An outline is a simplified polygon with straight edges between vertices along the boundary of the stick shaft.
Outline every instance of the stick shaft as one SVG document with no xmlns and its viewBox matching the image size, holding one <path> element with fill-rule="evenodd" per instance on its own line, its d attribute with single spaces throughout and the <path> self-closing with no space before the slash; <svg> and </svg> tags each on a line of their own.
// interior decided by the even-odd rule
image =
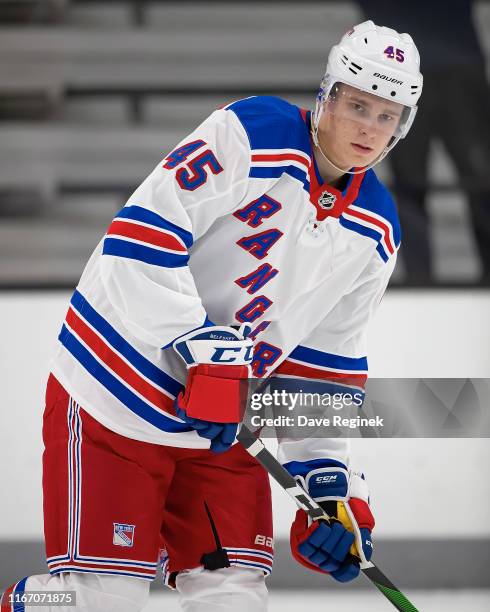
<svg viewBox="0 0 490 612">
<path fill-rule="evenodd" d="M 298 506 L 306 511 L 312 519 L 316 520 L 322 518 L 329 521 L 330 517 L 326 513 L 304 490 L 289 473 L 266 448 L 261 440 L 255 436 L 246 426 L 242 425 L 238 438 L 240 442 L 250 454 L 258 460 L 266 470 L 278 483 L 295 501 Z"/>
<path fill-rule="evenodd" d="M 329 521 L 330 517 L 296 481 L 272 454 L 267 450 L 262 441 L 253 434 L 243 423 L 237 437 L 242 446 L 253 456 L 278 483 L 313 520 L 323 519 Z M 361 564 L 361 569 L 364 574 L 393 605 L 400 612 L 419 612 L 416 608 L 373 562 Z"/>
</svg>

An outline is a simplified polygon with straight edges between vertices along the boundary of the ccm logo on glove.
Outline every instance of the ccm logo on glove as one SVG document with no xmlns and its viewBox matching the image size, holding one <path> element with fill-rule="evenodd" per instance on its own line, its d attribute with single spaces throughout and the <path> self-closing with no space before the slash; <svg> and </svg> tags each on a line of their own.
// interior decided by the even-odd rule
<svg viewBox="0 0 490 612">
<path fill-rule="evenodd" d="M 348 470 L 343 464 L 327 458 L 303 462 L 290 462 L 284 465 L 297 481 L 319 504 L 332 519 L 330 523 L 320 520 L 313 522 L 303 510 L 298 510 L 291 529 L 290 539 L 292 554 L 301 564 L 312 570 L 330 574 L 337 581 L 346 582 L 356 578 L 360 572 L 360 563 L 369 561 L 372 555 L 373 547 L 371 535 L 375 522 L 369 506 L 369 495 L 367 485 L 362 474 Z"/>
<path fill-rule="evenodd" d="M 337 475 L 331 475 L 329 476 L 319 476 L 315 478 L 315 482 L 318 484 L 322 484 L 333 483 L 337 481 Z"/>
</svg>

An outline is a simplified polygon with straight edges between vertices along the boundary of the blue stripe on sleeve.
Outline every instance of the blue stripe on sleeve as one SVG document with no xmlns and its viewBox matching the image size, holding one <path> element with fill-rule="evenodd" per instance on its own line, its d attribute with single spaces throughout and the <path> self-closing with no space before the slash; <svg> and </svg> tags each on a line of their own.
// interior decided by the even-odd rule
<svg viewBox="0 0 490 612">
<path fill-rule="evenodd" d="M 388 262 L 389 257 L 386 252 L 386 251 L 380 242 L 378 244 L 376 248 L 376 249 L 378 253 L 386 264 L 387 260 Z"/>
<path fill-rule="evenodd" d="M 345 228 L 372 239 L 377 243 L 377 250 L 383 261 L 388 262 L 389 256 L 384 248 L 381 243 L 381 230 L 377 231 L 358 223 L 352 221 L 348 219 L 341 215 L 339 219 L 340 224 Z"/>
<path fill-rule="evenodd" d="M 104 255 L 111 255 L 141 261 L 145 263 L 162 267 L 173 268 L 183 267 L 187 266 L 189 259 L 189 254 L 182 254 L 184 255 L 170 253 L 121 239 L 108 236 L 104 239 L 103 252 Z"/>
<path fill-rule="evenodd" d="M 354 358 L 350 357 L 346 357 L 328 353 L 299 345 L 289 356 L 290 358 L 305 362 L 309 364 L 349 371 L 368 371 L 367 357 Z"/>
<path fill-rule="evenodd" d="M 178 433 L 191 431 L 191 428 L 186 424 L 172 419 L 159 412 L 140 398 L 108 371 L 99 362 L 78 340 L 68 329 L 64 324 L 59 336 L 60 341 L 80 364 L 98 381 L 124 405 L 130 410 L 138 416 L 163 431 L 174 433 Z"/>
<path fill-rule="evenodd" d="M 183 241 L 187 248 L 191 247 L 193 243 L 193 237 L 190 232 L 169 221 L 152 211 L 136 205 L 128 205 L 123 208 L 117 213 L 116 218 L 125 218 L 143 222 L 169 231 L 179 236 Z"/>
<path fill-rule="evenodd" d="M 362 185 L 355 203 L 358 206 L 379 215 L 387 221 L 392 226 L 394 245 L 397 249 L 400 244 L 401 236 L 401 231 L 397 208 L 396 204 L 387 188 L 380 182 L 372 168 L 366 172 Z"/>
<path fill-rule="evenodd" d="M 182 384 L 174 379 L 143 356 L 135 349 L 94 309 L 78 290 L 75 290 L 71 300 L 71 304 L 88 323 L 103 336 L 105 340 L 142 374 L 147 378 L 176 397 L 184 388 Z"/>
<path fill-rule="evenodd" d="M 21 595 L 25 592 L 25 588 L 26 582 L 28 577 L 26 577 L 19 581 L 14 590 L 13 595 L 19 595 L 21 599 Z M 14 601 L 13 608 L 13 612 L 25 612 L 25 605 L 21 601 L 17 602 Z"/>
</svg>

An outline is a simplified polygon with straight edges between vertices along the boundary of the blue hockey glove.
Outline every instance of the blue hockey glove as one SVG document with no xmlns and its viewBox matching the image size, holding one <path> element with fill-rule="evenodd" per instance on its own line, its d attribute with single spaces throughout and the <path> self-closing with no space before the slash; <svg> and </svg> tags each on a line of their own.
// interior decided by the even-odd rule
<svg viewBox="0 0 490 612">
<path fill-rule="evenodd" d="M 312 570 L 330 574 L 336 581 L 347 582 L 357 577 L 360 572 L 360 562 L 370 561 L 373 549 L 371 535 L 375 522 L 368 504 L 369 494 L 363 475 L 346 469 L 344 465 L 333 460 L 324 459 L 305 462 L 289 462 L 284 466 L 333 519 L 328 525 L 325 521 L 311 521 L 304 510 L 298 510 L 291 529 L 290 539 L 292 554 L 298 562 Z"/>
</svg>

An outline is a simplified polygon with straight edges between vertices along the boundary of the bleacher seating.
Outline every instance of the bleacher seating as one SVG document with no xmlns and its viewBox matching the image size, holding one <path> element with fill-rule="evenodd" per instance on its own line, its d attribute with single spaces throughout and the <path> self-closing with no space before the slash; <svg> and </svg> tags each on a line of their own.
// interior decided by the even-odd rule
<svg viewBox="0 0 490 612">
<path fill-rule="evenodd" d="M 354 3 L 337 1 L 279 2 L 189 2 L 64 0 L 0 1 L 0 215 L 11 218 L 16 214 L 36 214 L 63 221 L 66 198 L 82 197 L 87 219 L 93 218 L 95 207 L 89 205 L 90 196 L 109 202 L 104 214 L 108 220 L 114 209 L 175 143 L 190 131 L 215 108 L 234 99 L 255 93 L 278 94 L 302 106 L 312 106 L 329 48 L 361 16 Z M 453 190 L 455 176 L 447 165 L 437 163 L 436 180 Z"/>
<path fill-rule="evenodd" d="M 30 176 L 55 183 L 52 191 L 73 182 L 79 185 L 131 183 L 146 173 L 165 151 L 201 121 L 212 109 L 239 97 L 257 92 L 284 95 L 296 102 L 309 105 L 314 97 L 328 47 L 355 19 L 355 11 L 350 5 L 338 12 L 338 3 L 327 3 L 324 7 L 314 2 L 299 7 L 239 3 L 232 7 L 219 3 L 210 8 L 209 3 L 178 4 L 143 2 L 147 15 L 145 28 L 134 27 L 123 19 L 121 9 L 131 12 L 132 3 L 71 2 L 63 24 L 54 26 L 45 25 L 26 28 L 20 25 L 2 28 L 0 39 L 0 129 L 0 185 L 15 181 L 17 162 L 22 161 L 31 168 Z M 303 26 L 299 32 L 297 24 L 301 13 Z M 320 14 L 328 29 L 317 23 Z M 131 127 L 135 120 L 141 122 L 141 127 Z M 118 25 L 110 25 L 111 14 Z M 260 26 L 251 30 L 252 22 Z"/>
</svg>

